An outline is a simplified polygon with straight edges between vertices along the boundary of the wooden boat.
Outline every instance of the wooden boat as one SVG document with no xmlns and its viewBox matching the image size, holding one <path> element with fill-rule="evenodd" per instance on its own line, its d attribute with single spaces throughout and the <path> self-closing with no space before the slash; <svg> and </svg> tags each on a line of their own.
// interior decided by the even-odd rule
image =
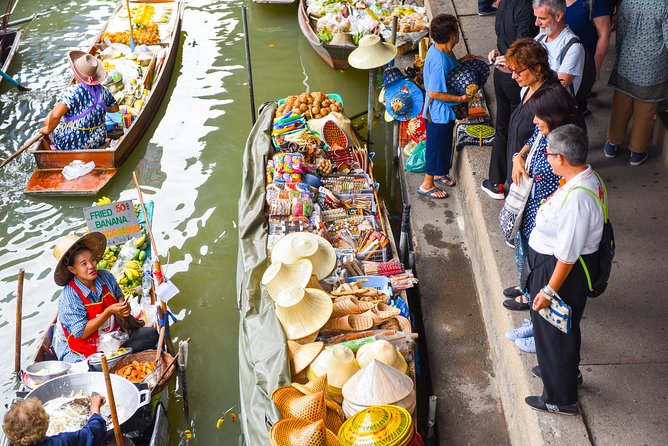
<svg viewBox="0 0 668 446">
<path fill-rule="evenodd" d="M 4 32 L 0 32 L 0 41 L 2 45 L 2 49 L 0 55 L 0 62 L 3 72 L 7 73 L 13 58 L 17 51 L 23 36 L 23 31 L 8 29 Z M 3 80 L 0 76 L 0 82 Z"/>
<path fill-rule="evenodd" d="M 353 44 L 339 45 L 325 44 L 320 41 L 314 29 L 315 22 L 310 19 L 307 13 L 305 0 L 301 0 L 298 9 L 298 19 L 301 30 L 309 43 L 320 57 L 331 67 L 338 70 L 347 70 L 350 66 L 348 62 L 348 55 L 357 47 Z"/>
<path fill-rule="evenodd" d="M 294 3 L 295 0 L 252 0 L 256 3 L 260 3 L 277 4 L 290 4 Z"/>
<path fill-rule="evenodd" d="M 37 166 L 24 191 L 29 195 L 74 196 L 95 196 L 113 177 L 140 140 L 150 125 L 166 93 L 175 64 L 180 42 L 182 20 L 185 6 L 185 0 L 171 0 L 174 5 L 171 21 L 167 25 L 171 31 L 168 38 L 159 44 L 167 52 L 163 61 L 155 57 L 149 66 L 147 78 L 152 79 L 152 87 L 140 113 L 123 135 L 101 148 L 85 150 L 67 151 L 43 150 L 38 142 L 30 150 L 34 156 Z M 80 160 L 86 163 L 91 161 L 95 162 L 95 169 L 90 173 L 73 180 L 66 180 L 62 173 L 63 168 L 75 160 Z M 125 2 L 121 1 L 116 7 L 112 15 L 95 39 L 95 43 L 89 48 L 88 52 L 94 55 L 106 47 L 102 41 L 102 35 L 119 16 Z M 133 2 L 133 4 L 148 3 L 161 4 L 171 3 L 164 1 Z M 127 18 L 123 18 L 125 22 L 127 25 Z"/>
</svg>

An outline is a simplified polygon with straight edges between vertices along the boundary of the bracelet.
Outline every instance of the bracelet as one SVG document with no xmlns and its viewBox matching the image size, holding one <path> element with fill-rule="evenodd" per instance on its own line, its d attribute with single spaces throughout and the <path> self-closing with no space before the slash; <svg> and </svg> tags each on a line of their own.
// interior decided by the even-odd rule
<svg viewBox="0 0 668 446">
<path fill-rule="evenodd" d="M 548 284 L 540 290 L 548 299 L 546 300 L 550 301 L 556 296 L 556 292 L 553 290 L 549 284 Z"/>
<path fill-rule="evenodd" d="M 517 156 L 519 155 L 520 156 L 524 159 L 526 159 L 526 154 L 525 154 L 521 152 L 516 152 L 518 153 L 513 154 L 512 159 L 513 159 Z"/>
</svg>

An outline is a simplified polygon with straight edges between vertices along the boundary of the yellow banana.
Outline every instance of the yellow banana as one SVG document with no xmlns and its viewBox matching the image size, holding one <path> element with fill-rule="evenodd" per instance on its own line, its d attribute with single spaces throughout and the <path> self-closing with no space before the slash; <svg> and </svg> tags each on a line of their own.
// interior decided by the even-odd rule
<svg viewBox="0 0 668 446">
<path fill-rule="evenodd" d="M 142 235 L 142 236 L 135 240 L 134 244 L 136 248 L 138 248 L 142 246 L 146 240 L 146 235 Z"/>
</svg>

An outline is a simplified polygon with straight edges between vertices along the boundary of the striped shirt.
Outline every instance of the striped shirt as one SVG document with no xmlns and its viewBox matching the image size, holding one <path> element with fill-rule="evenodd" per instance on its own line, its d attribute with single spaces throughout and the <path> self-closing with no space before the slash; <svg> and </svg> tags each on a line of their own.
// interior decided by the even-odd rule
<svg viewBox="0 0 668 446">
<path fill-rule="evenodd" d="M 69 362 L 77 362 L 83 360 L 83 356 L 70 351 L 66 341 L 66 337 L 63 331 L 62 326 L 74 337 L 81 337 L 88 321 L 88 317 L 86 308 L 77 292 L 70 285 L 66 285 L 63 289 L 59 301 L 58 322 L 55 328 L 55 334 L 53 343 L 55 352 L 59 360 Z M 123 294 L 113 275 L 108 270 L 99 270 L 97 278 L 95 280 L 95 291 L 91 290 L 81 282 L 78 278 L 74 277 L 74 282 L 80 289 L 85 297 L 87 297 L 93 304 L 102 301 L 102 284 L 106 285 L 111 293 L 117 298 L 123 297 Z"/>
</svg>

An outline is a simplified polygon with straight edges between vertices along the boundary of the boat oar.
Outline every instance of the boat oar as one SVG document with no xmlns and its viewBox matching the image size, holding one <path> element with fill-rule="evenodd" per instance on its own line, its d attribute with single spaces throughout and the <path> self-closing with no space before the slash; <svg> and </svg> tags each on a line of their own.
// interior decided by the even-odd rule
<svg viewBox="0 0 668 446">
<path fill-rule="evenodd" d="M 135 43 L 134 39 L 133 28 L 131 12 L 129 2 L 129 0 L 126 0 L 126 5 L 128 16 L 129 23 L 130 39 L 130 46 L 131 52 L 134 52 L 135 48 Z"/>
<path fill-rule="evenodd" d="M 113 391 L 106 354 L 101 354 L 101 361 L 107 392 L 107 398 L 111 413 L 115 437 L 117 446 L 123 446 L 123 439 L 120 427 Z"/>
<path fill-rule="evenodd" d="M 17 295 L 16 314 L 16 324 L 15 347 L 15 367 L 14 372 L 17 373 L 20 371 L 21 359 L 22 315 L 23 286 L 24 278 L 24 269 L 20 268 L 18 275 Z"/>
<path fill-rule="evenodd" d="M 6 159 L 0 164 L 0 168 L 4 167 L 7 164 L 36 142 L 42 139 L 45 136 L 41 133 L 36 135 L 31 138 L 22 146 L 15 152 Z"/>
<path fill-rule="evenodd" d="M 190 429 L 189 430 L 190 422 L 188 399 L 187 391 L 186 370 L 188 355 L 188 349 L 190 338 L 179 342 L 178 359 L 178 364 L 181 378 L 181 382 L 183 397 L 183 405 L 184 415 L 187 427 L 183 433 L 188 441 L 192 437 L 192 433 Z"/>
<path fill-rule="evenodd" d="M 22 85 L 12 77 L 8 74 L 1 70 L 0 71 L 0 75 L 12 85 L 16 87 L 18 90 L 24 92 L 24 91 L 28 91 L 31 89 Z"/>
</svg>

